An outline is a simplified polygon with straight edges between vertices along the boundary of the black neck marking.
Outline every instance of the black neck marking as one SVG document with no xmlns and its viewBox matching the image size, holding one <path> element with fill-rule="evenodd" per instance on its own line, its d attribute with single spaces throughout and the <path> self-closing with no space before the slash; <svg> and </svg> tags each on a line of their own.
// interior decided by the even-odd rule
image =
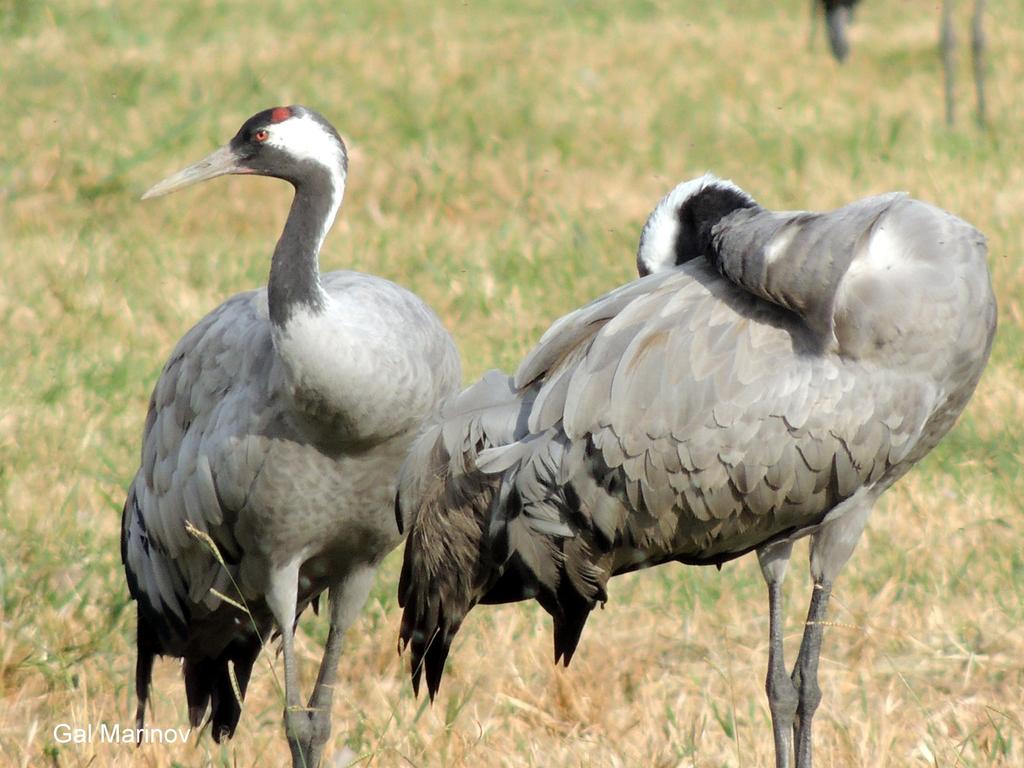
<svg viewBox="0 0 1024 768">
<path fill-rule="evenodd" d="M 302 163 L 304 173 L 294 179 L 295 194 L 286 224 L 274 252 L 268 286 L 268 297 L 270 318 L 274 325 L 283 329 L 297 309 L 305 308 L 315 312 L 324 310 L 324 299 L 319 276 L 318 258 L 322 237 L 329 218 L 334 213 L 335 197 L 342 192 L 335 187 L 335 180 L 327 169 L 314 162 L 307 161 Z"/>
<path fill-rule="evenodd" d="M 710 184 L 684 201 L 679 207 L 677 214 L 680 225 L 675 246 L 676 260 L 677 266 L 699 256 L 704 256 L 714 261 L 714 254 L 711 245 L 713 227 L 729 214 L 740 209 L 757 207 L 756 202 L 745 193 L 731 186 Z"/>
</svg>

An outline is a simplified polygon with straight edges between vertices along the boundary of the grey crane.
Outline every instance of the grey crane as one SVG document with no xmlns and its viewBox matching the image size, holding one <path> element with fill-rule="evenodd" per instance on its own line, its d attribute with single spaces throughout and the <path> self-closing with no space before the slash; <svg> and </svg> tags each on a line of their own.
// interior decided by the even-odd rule
<svg viewBox="0 0 1024 768">
<path fill-rule="evenodd" d="M 152 187 L 143 198 L 156 197 L 223 174 L 258 174 L 287 180 L 296 190 L 290 212 L 272 257 L 268 287 L 234 295 L 202 319 L 179 341 L 153 390 L 143 436 L 141 466 L 130 487 L 123 512 L 121 550 L 130 593 L 137 602 L 137 726 L 142 729 L 155 654 L 182 657 L 190 723 L 199 727 L 209 708 L 214 740 L 232 737 L 242 710 L 233 685 L 243 697 L 255 659 L 272 629 L 281 634 L 285 669 L 285 725 L 294 765 L 317 765 L 330 730 L 330 709 L 343 635 L 363 607 L 380 560 L 402 540 L 392 509 L 398 469 L 422 423 L 460 384 L 460 362 L 454 343 L 434 313 L 414 294 L 385 279 L 349 271 L 319 274 L 318 253 L 341 205 L 347 174 L 347 150 L 336 130 L 320 115 L 299 105 L 266 110 L 248 118 L 228 145 Z M 307 707 L 301 706 L 292 636 L 298 615 L 327 588 L 331 626 L 316 683 Z"/>
<path fill-rule="evenodd" d="M 814 35 L 813 22 L 820 6 L 824 12 L 831 52 L 837 61 L 844 62 L 849 52 L 847 29 L 854 8 L 861 0 L 812 0 L 812 40 Z M 974 76 L 977 104 L 976 118 L 979 125 L 986 125 L 987 113 L 985 94 L 985 60 L 986 42 L 984 23 L 986 0 L 975 0 L 971 24 L 972 67 Z M 955 124 L 955 58 L 956 40 L 952 20 L 952 0 L 943 0 L 941 12 L 940 45 L 944 76 L 944 91 L 947 125 Z"/>
<path fill-rule="evenodd" d="M 817 666 L 829 591 L 853 549 L 877 497 L 924 456 L 951 427 L 975 388 L 989 354 L 997 318 L 982 235 L 968 223 L 898 192 L 867 198 L 829 213 L 771 212 L 733 184 L 710 176 L 681 184 L 659 203 L 643 230 L 637 260 L 642 276 L 556 321 L 511 377 L 493 370 L 442 409 L 442 420 L 419 437 L 400 473 L 397 509 L 409 531 L 399 586 L 402 646 L 410 649 L 414 689 L 424 673 L 431 698 L 437 691 L 453 637 L 473 605 L 535 599 L 553 616 L 555 660 L 569 664 L 590 610 L 607 600 L 606 581 L 614 575 L 667 562 L 716 566 L 755 550 L 768 586 L 770 633 L 767 687 L 778 766 L 811 766 L 811 720 L 820 699 Z M 782 586 L 794 540 L 811 536 L 810 567 L 814 585 L 804 634 L 792 674 L 786 672 L 783 653 Z"/>
</svg>

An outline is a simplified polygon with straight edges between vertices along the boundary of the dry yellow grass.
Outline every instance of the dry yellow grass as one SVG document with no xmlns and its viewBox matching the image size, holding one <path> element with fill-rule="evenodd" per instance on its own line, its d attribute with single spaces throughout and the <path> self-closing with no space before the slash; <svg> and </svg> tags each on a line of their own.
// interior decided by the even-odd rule
<svg viewBox="0 0 1024 768">
<path fill-rule="evenodd" d="M 991 1 L 990 130 L 971 125 L 967 50 L 961 54 L 961 125 L 944 127 L 934 2 L 863 3 L 853 32 L 854 56 L 841 70 L 819 45 L 806 51 L 807 3 L 671 2 L 388 4 L 191 2 L 7 3 L 0 4 L 0 89 L 7 107 L 0 171 L 0 634 L 0 763 L 15 766 L 279 765 L 286 759 L 270 652 L 258 663 L 237 737 L 225 748 L 194 732 L 186 745 L 58 744 L 56 724 L 129 723 L 133 710 L 133 620 L 118 559 L 119 504 L 134 468 L 149 389 L 175 340 L 230 293 L 262 283 L 289 191 L 271 180 L 228 180 L 153 205 L 136 203 L 147 184 L 223 142 L 250 113 L 275 103 L 306 102 L 334 120 L 352 143 L 351 184 L 322 263 L 379 273 L 411 287 L 437 308 L 459 341 L 468 379 L 493 366 L 511 368 L 557 315 L 629 278 L 639 226 L 655 201 L 678 180 L 709 169 L 735 180 L 770 208 L 828 208 L 873 192 L 902 188 L 960 214 L 987 232 L 1002 324 L 991 365 L 965 418 L 939 450 L 885 497 L 836 589 L 822 660 L 824 699 L 815 730 L 819 766 L 1024 766 L 1024 518 L 1021 514 L 1022 336 L 1024 11 L 1017 0 Z M 756 563 L 745 559 L 718 571 L 666 566 L 612 581 L 608 610 L 595 612 L 570 670 L 552 667 L 549 619 L 534 604 L 478 609 L 457 639 L 443 690 L 432 709 L 413 699 L 403 661 L 396 656 L 398 554 L 389 559 L 343 658 L 332 755 L 349 745 L 367 764 L 429 766 L 771 766 L 771 731 L 763 684 L 767 647 L 767 604 Z M 177 665 L 158 663 L 152 725 L 176 729 L 187 721 Z M 800 549 L 788 585 L 788 639 L 797 641 L 809 591 Z M 308 688 L 326 631 L 323 620 L 307 616 L 298 643 Z"/>
</svg>

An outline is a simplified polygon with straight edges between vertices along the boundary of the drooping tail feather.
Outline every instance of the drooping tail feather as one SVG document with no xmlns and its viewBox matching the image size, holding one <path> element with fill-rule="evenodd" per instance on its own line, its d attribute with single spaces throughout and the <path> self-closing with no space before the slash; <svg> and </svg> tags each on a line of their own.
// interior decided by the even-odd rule
<svg viewBox="0 0 1024 768">
<path fill-rule="evenodd" d="M 251 674 L 252 668 L 261 648 L 258 638 L 254 636 L 241 640 L 235 640 L 217 658 L 185 659 L 183 668 L 190 723 L 193 727 L 200 727 L 209 708 L 210 714 L 211 734 L 216 742 L 233 736 L 241 714 L 241 701 L 244 697 Z M 232 668 L 238 687 L 238 696 L 231 679 Z"/>
<path fill-rule="evenodd" d="M 152 671 L 155 657 L 159 650 L 157 641 L 140 615 L 137 624 L 137 644 L 136 683 L 137 704 L 136 719 L 136 728 L 140 731 L 144 728 L 145 716 L 145 711 L 149 696 L 149 689 L 152 677 Z"/>
<path fill-rule="evenodd" d="M 487 518 L 501 479 L 477 472 L 475 462 L 480 450 L 514 440 L 524 429 L 518 416 L 524 402 L 507 375 L 493 370 L 443 408 L 440 423 L 429 427 L 413 446 L 400 475 L 397 514 L 409 530 L 399 587 L 399 604 L 404 608 L 399 645 L 411 648 L 411 669 L 414 688 L 418 693 L 421 674 L 426 672 L 429 695 L 433 698 L 439 686 L 450 645 L 466 613 L 478 602 L 500 575 L 500 564 L 493 560 L 486 540 Z"/>
<path fill-rule="evenodd" d="M 199 727 L 209 710 L 213 737 L 216 742 L 233 736 L 241 714 L 241 699 L 245 694 L 253 666 L 261 648 L 258 638 L 253 636 L 244 640 L 236 640 L 216 658 L 184 659 L 183 671 L 190 723 L 192 727 Z M 138 628 L 136 676 L 137 709 L 136 714 L 136 728 L 142 730 L 145 725 L 145 711 L 148 703 L 154 658 L 163 651 L 145 620 L 140 620 Z M 233 669 L 238 688 L 238 696 L 232 683 L 229 663 Z"/>
<path fill-rule="evenodd" d="M 451 642 L 465 615 L 480 598 L 481 581 L 486 582 L 486 562 L 481 558 L 485 516 L 497 485 L 497 481 L 484 482 L 465 480 L 456 487 L 447 481 L 450 456 L 440 443 L 441 431 L 436 430 L 431 434 L 437 442 L 427 445 L 430 449 L 428 463 L 419 467 L 432 477 L 421 496 L 400 495 L 400 504 L 415 501 L 402 569 L 399 584 L 399 603 L 404 609 L 400 633 L 400 645 L 411 649 L 411 670 L 414 689 L 418 695 L 421 675 L 425 670 L 430 698 L 434 698 L 438 689 Z"/>
<path fill-rule="evenodd" d="M 122 515 L 121 552 L 130 594 L 137 604 L 136 729 L 144 728 L 155 657 L 159 655 L 185 656 L 183 670 L 191 726 L 198 728 L 209 710 L 213 737 L 218 742 L 233 735 L 241 714 L 240 698 L 244 696 L 253 666 L 261 648 L 259 637 L 265 630 L 235 639 L 216 656 L 189 656 L 186 638 L 191 634 L 194 640 L 202 631 L 187 626 L 191 618 L 187 606 L 181 606 L 184 614 L 180 616 L 160 602 L 154 605 L 155 599 L 143 588 L 128 556 L 130 545 L 140 547 L 145 556 L 141 561 L 147 567 L 167 568 L 166 564 L 153 564 L 153 560 L 161 556 L 158 550 L 150 548 L 134 484 L 129 492 Z M 129 538 L 129 527 L 133 515 L 137 527 L 135 541 Z M 231 677 L 232 668 L 240 696 L 236 696 Z"/>
<path fill-rule="evenodd" d="M 466 391 L 442 413 L 443 423 L 429 428 L 414 445 L 400 476 L 397 514 L 409 530 L 399 587 L 399 601 L 404 609 L 399 646 L 411 648 L 411 677 L 416 692 L 424 672 L 431 700 L 436 695 L 453 638 L 469 610 L 478 603 L 500 603 L 535 598 L 554 619 L 555 660 L 569 664 L 589 612 L 605 596 L 604 585 L 609 573 L 592 562 L 600 554 L 580 509 L 580 497 L 563 469 L 563 461 L 571 450 L 564 435 L 553 429 L 540 434 L 528 434 L 528 414 L 537 391 L 532 387 L 517 391 L 511 378 L 494 371 Z"/>
</svg>

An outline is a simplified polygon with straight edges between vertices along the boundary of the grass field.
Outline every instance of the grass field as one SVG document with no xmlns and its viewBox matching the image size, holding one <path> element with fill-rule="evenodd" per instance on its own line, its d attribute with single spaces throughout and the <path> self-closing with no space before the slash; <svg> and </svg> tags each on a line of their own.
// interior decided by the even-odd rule
<svg viewBox="0 0 1024 768">
<path fill-rule="evenodd" d="M 328 239 L 322 265 L 378 273 L 410 287 L 436 308 L 459 342 L 468 382 L 490 367 L 512 368 L 554 318 L 631 277 L 638 231 L 651 207 L 675 182 L 710 169 L 739 183 L 769 208 L 830 208 L 868 194 L 900 188 L 961 215 L 987 233 L 1001 321 L 991 363 L 965 416 L 941 446 L 883 499 L 835 592 L 822 660 L 823 701 L 815 728 L 818 766 L 1024 766 L 1024 447 L 1024 270 L 1024 12 L 1018 0 L 989 2 L 991 127 L 974 126 L 967 46 L 960 48 L 960 124 L 944 125 L 936 1 L 864 2 L 853 29 L 853 55 L 842 70 L 828 57 L 822 36 L 807 50 L 808 3 L 521 0 L 517 2 L 172 2 L 0 0 L 0 91 L 5 105 L 0 171 L 0 764 L 14 766 L 280 766 L 287 757 L 272 653 L 258 662 L 238 734 L 226 747 L 194 732 L 186 745 L 59 744 L 54 726 L 130 722 L 134 709 L 134 620 L 118 556 L 119 517 L 124 490 L 135 469 L 148 394 L 175 340 L 224 297 L 264 282 L 290 190 L 275 180 L 228 179 L 143 205 L 137 198 L 151 183 L 225 142 L 249 114 L 274 104 L 304 103 L 327 114 L 351 143 L 350 184 L 339 224 Z M 607 610 L 594 612 L 571 669 L 552 666 L 549 618 L 534 604 L 478 609 L 457 639 L 444 688 L 432 709 L 414 698 L 396 644 L 398 552 L 388 559 L 343 659 L 331 756 L 350 748 L 368 766 L 770 766 L 773 744 L 763 682 L 767 656 L 767 604 L 757 565 L 750 557 L 717 570 L 666 566 L 613 581 Z M 175 662 L 157 666 L 152 726 L 185 726 L 184 690 Z M 810 591 L 801 547 L 787 583 L 789 655 L 793 659 Z M 297 644 L 308 690 L 326 631 L 325 619 L 307 616 Z M 957 10 L 959 38 L 966 43 L 969 2 Z"/>
</svg>

